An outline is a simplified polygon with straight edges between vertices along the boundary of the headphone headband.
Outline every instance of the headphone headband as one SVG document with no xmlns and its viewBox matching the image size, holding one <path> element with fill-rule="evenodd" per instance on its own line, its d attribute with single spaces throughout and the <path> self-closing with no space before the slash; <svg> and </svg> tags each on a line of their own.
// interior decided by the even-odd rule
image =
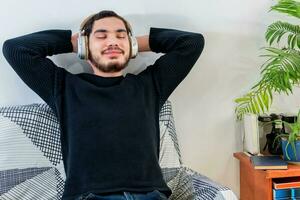
<svg viewBox="0 0 300 200">
<path fill-rule="evenodd" d="M 81 31 L 84 35 L 85 31 L 84 28 L 87 22 L 96 15 L 99 13 L 94 13 L 96 14 L 92 14 L 88 16 L 88 17 L 84 19 L 80 25 L 80 33 Z M 122 20 L 125 24 L 125 26 L 129 35 L 131 36 L 133 35 L 132 31 L 132 27 L 131 26 L 124 18 L 120 17 L 121 18 L 114 16 L 111 17 L 115 17 Z"/>
<path fill-rule="evenodd" d="M 88 21 L 94 16 L 97 14 L 93 14 L 89 16 L 83 20 L 80 26 L 80 31 L 85 31 L 83 29 L 87 22 Z"/>
</svg>

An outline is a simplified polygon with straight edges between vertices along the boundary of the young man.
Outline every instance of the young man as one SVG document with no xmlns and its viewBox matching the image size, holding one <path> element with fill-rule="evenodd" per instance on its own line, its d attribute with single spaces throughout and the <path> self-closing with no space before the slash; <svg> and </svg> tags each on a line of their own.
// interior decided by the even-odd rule
<svg viewBox="0 0 300 200">
<path fill-rule="evenodd" d="M 153 64 L 137 75 L 129 74 L 123 77 L 123 70 L 127 65 L 130 58 L 134 57 L 134 39 L 130 39 L 130 26 L 124 19 L 112 11 L 101 11 L 86 20 L 83 25 L 83 34 L 87 39 L 87 51 L 85 56 L 93 70 L 93 74 L 84 73 L 72 74 L 54 64 L 51 60 L 46 57 L 51 55 L 78 51 L 77 41 L 79 34 L 71 34 L 71 30 L 50 30 L 33 33 L 5 41 L 3 48 L 3 54 L 9 63 L 24 82 L 33 90 L 52 108 L 60 123 L 63 160 L 66 174 L 65 190 L 63 196 L 64 200 L 83 199 L 160 199 L 167 199 L 171 194 L 171 190 L 164 181 L 159 163 L 159 114 L 161 107 L 176 87 L 187 75 L 201 54 L 204 44 L 204 40 L 201 34 L 182 31 L 171 29 L 151 28 L 149 35 L 137 37 L 138 51 L 152 51 L 158 53 L 166 53 Z"/>
</svg>

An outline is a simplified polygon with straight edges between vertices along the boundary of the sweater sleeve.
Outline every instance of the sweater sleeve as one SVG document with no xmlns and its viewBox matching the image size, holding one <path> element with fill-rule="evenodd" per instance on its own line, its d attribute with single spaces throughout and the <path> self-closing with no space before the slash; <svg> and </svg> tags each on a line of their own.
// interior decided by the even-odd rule
<svg viewBox="0 0 300 200">
<path fill-rule="evenodd" d="M 149 38 L 149 43 L 151 50 L 157 53 L 165 53 L 161 57 L 157 59 L 155 63 L 147 68 L 145 71 L 146 74 L 151 74 L 153 80 L 154 80 L 156 89 L 158 93 L 159 99 L 160 108 L 171 94 L 174 90 L 187 75 L 190 71 L 194 65 L 201 53 L 203 49 L 204 45 L 204 39 L 202 35 L 198 33 L 187 32 L 173 29 L 151 28 Z"/>
<path fill-rule="evenodd" d="M 2 51 L 4 56 L 8 62 L 21 79 L 36 93 L 52 108 L 54 108 L 55 90 L 55 83 L 56 75 L 59 69 L 51 60 L 45 57 L 63 53 L 72 52 L 71 34 L 71 30 L 48 30 L 33 33 L 15 38 L 7 40 L 4 42 Z"/>
</svg>

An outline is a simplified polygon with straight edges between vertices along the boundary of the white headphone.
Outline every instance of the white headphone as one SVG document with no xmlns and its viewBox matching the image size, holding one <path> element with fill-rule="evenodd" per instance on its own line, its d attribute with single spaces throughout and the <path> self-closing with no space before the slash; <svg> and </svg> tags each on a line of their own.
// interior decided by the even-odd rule
<svg viewBox="0 0 300 200">
<path fill-rule="evenodd" d="M 92 14 L 83 21 L 80 26 L 79 35 L 77 41 L 77 48 L 78 46 L 77 56 L 81 59 L 85 59 L 86 61 L 89 57 L 88 38 L 88 37 L 85 33 L 85 29 L 84 29 L 87 22 L 90 19 L 97 14 Z M 126 21 L 127 27 L 130 29 L 128 30 L 129 36 L 129 40 L 131 48 L 130 47 L 131 58 L 135 58 L 137 56 L 138 52 L 138 43 L 136 37 L 133 36 L 132 31 L 130 24 Z"/>
</svg>

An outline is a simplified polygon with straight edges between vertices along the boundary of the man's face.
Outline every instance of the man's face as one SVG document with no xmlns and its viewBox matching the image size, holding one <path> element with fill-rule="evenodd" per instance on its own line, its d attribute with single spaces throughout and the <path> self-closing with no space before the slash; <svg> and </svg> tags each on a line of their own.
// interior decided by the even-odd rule
<svg viewBox="0 0 300 200">
<path fill-rule="evenodd" d="M 130 47 L 129 38 L 123 21 L 115 17 L 109 17 L 101 19 L 95 21 L 93 27 L 92 31 L 89 37 L 89 50 L 90 54 L 89 59 L 92 64 L 98 69 L 103 72 L 118 72 L 124 69 L 127 65 L 129 61 L 130 57 L 129 55 L 130 51 Z"/>
</svg>

